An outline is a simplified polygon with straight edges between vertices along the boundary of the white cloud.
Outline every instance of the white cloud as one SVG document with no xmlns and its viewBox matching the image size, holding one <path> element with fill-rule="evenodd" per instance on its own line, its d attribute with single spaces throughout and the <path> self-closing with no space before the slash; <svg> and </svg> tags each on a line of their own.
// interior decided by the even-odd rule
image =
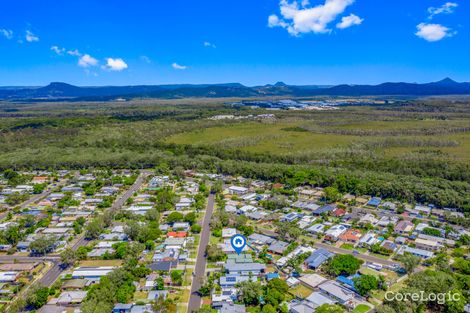
<svg viewBox="0 0 470 313">
<path fill-rule="evenodd" d="M 87 76 L 91 76 L 95 77 L 99 76 L 98 73 L 90 71 L 89 69 L 85 69 L 84 71 Z"/>
<path fill-rule="evenodd" d="M 437 8 L 435 7 L 429 7 L 428 9 L 429 17 L 427 18 L 432 19 L 435 15 L 442 14 L 451 14 L 458 5 L 457 3 L 449 2 L 448 2 Z"/>
<path fill-rule="evenodd" d="M 360 25 L 363 21 L 363 19 L 362 19 L 356 15 L 352 14 L 351 14 L 348 16 L 342 17 L 341 22 L 336 25 L 337 28 L 342 29 L 348 28 L 354 25 Z"/>
<path fill-rule="evenodd" d="M 205 47 L 216 48 L 216 45 L 207 41 L 206 40 L 203 44 Z"/>
<path fill-rule="evenodd" d="M 12 39 L 13 37 L 13 31 L 8 29 L 0 29 L 0 35 L 1 33 L 4 37 L 8 39 Z"/>
<path fill-rule="evenodd" d="M 140 58 L 140 59 L 148 64 L 151 64 L 152 62 L 152 61 L 148 56 L 142 55 Z"/>
<path fill-rule="evenodd" d="M 113 59 L 115 58 L 107 58 L 107 65 L 102 68 L 113 71 L 121 71 L 128 68 L 128 66 L 124 61 L 123 59 L 119 58 Z"/>
<path fill-rule="evenodd" d="M 88 54 L 83 54 L 79 59 L 78 64 L 79 66 L 87 68 L 88 67 L 95 66 L 98 64 L 98 60 L 94 58 Z"/>
<path fill-rule="evenodd" d="M 39 37 L 38 37 L 31 32 L 30 30 L 26 30 L 26 34 L 25 37 L 26 41 L 31 42 L 35 42 L 39 41 Z"/>
<path fill-rule="evenodd" d="M 297 36 L 302 33 L 327 33 L 332 31 L 328 27 L 329 23 L 333 22 L 338 16 L 344 12 L 346 8 L 354 3 L 354 0 L 325 0 L 324 4 L 322 4 L 312 7 L 307 7 L 308 3 L 304 1 L 300 4 L 296 1 L 289 3 L 288 0 L 280 0 L 280 6 L 281 18 L 273 14 L 268 17 L 268 27 L 281 27 L 287 30 L 292 35 Z"/>
<path fill-rule="evenodd" d="M 420 23 L 417 27 L 417 31 L 415 35 L 430 42 L 433 42 L 438 41 L 446 37 L 450 37 L 457 33 L 456 32 L 452 32 L 451 29 L 439 24 L 434 24 Z"/>
<path fill-rule="evenodd" d="M 74 56 L 81 56 L 82 54 L 76 49 L 74 50 L 69 50 L 68 49 L 67 54 Z"/>
<path fill-rule="evenodd" d="M 173 68 L 179 70 L 183 70 L 187 69 L 187 66 L 182 65 L 175 63 L 173 63 L 172 66 Z"/>
<path fill-rule="evenodd" d="M 51 46 L 51 50 L 55 52 L 58 55 L 63 55 L 64 51 L 65 53 L 65 48 L 61 48 L 57 46 Z"/>
</svg>

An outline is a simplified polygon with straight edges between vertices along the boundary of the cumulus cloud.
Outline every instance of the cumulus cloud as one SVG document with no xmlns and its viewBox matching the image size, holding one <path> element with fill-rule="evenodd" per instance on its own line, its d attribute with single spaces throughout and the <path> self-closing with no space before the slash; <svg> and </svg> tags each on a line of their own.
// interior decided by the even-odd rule
<svg viewBox="0 0 470 313">
<path fill-rule="evenodd" d="M 309 5 L 308 1 L 302 1 L 300 5 L 297 1 L 291 3 L 286 0 L 280 0 L 280 7 L 281 17 L 274 14 L 268 17 L 268 27 L 280 27 L 285 29 L 292 35 L 297 36 L 302 33 L 310 33 L 312 32 L 318 34 L 332 32 L 328 25 L 344 12 L 346 8 L 354 3 L 354 0 L 327 0 L 322 4 L 312 7 L 308 7 Z M 348 26 L 355 25 L 356 24 L 352 24 Z"/>
<path fill-rule="evenodd" d="M 202 44 L 206 47 L 215 48 L 216 48 L 216 45 L 210 42 L 206 41 Z"/>
<path fill-rule="evenodd" d="M 184 70 L 187 69 L 187 66 L 178 64 L 179 63 L 173 63 L 172 66 L 174 69 L 180 70 Z"/>
<path fill-rule="evenodd" d="M 68 49 L 67 54 L 74 56 L 81 56 L 82 54 L 76 49 L 74 50 L 69 50 Z"/>
<path fill-rule="evenodd" d="M 128 66 L 123 59 L 119 58 L 108 58 L 106 59 L 107 63 L 103 68 L 111 71 L 121 71 L 128 68 Z"/>
<path fill-rule="evenodd" d="M 0 29 L 0 34 L 4 36 L 4 37 L 8 39 L 12 39 L 13 37 L 13 31 L 8 29 Z"/>
<path fill-rule="evenodd" d="M 61 48 L 57 46 L 51 46 L 51 50 L 55 52 L 58 55 L 63 55 L 65 51 L 65 48 Z"/>
<path fill-rule="evenodd" d="M 446 37 L 450 37 L 454 35 L 456 32 L 452 32 L 452 30 L 451 29 L 439 24 L 420 23 L 417 27 L 417 31 L 415 35 L 427 41 L 432 42 L 438 41 L 441 40 Z"/>
<path fill-rule="evenodd" d="M 30 30 L 26 30 L 25 38 L 27 42 L 35 42 L 39 41 L 39 37 L 33 34 Z"/>
<path fill-rule="evenodd" d="M 362 19 L 356 15 L 352 14 L 351 14 L 348 16 L 342 17 L 341 22 L 336 25 L 337 28 L 342 29 L 348 28 L 355 25 L 360 25 L 363 21 L 363 19 Z"/>
<path fill-rule="evenodd" d="M 94 66 L 98 65 L 98 60 L 94 58 L 88 54 L 85 54 L 81 56 L 78 61 L 78 65 L 85 68 Z"/>
<path fill-rule="evenodd" d="M 454 9 L 459 5 L 456 3 L 452 2 L 448 2 L 439 7 L 429 7 L 428 9 L 429 17 L 427 18 L 432 19 L 435 15 L 442 14 L 450 14 L 454 12 Z"/>
</svg>

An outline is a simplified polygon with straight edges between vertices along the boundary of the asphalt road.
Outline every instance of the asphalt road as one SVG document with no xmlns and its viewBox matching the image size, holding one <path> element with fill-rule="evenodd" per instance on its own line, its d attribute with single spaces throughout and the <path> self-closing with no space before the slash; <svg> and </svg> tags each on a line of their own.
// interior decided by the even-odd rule
<svg viewBox="0 0 470 313">
<path fill-rule="evenodd" d="M 120 209 L 126 202 L 135 192 L 139 190 L 145 180 L 145 178 L 148 174 L 148 172 L 143 172 L 139 176 L 134 183 L 122 196 L 117 199 L 109 210 L 115 211 Z M 53 267 L 40 279 L 40 283 L 46 286 L 50 286 L 56 281 L 59 276 L 65 269 L 61 266 L 61 262 L 58 260 L 54 262 Z M 72 247 L 75 252 L 79 247 L 84 246 L 89 242 L 83 235 L 83 233 Z"/>
<path fill-rule="evenodd" d="M 200 308 L 201 306 L 201 298 L 198 293 L 198 289 L 199 290 L 205 277 L 205 272 L 207 260 L 205 255 L 205 251 L 210 239 L 210 223 L 213 212 L 214 206 L 214 195 L 210 194 L 208 198 L 208 202 L 202 225 L 202 230 L 198 250 L 193 280 L 192 279 L 191 292 L 187 312 L 190 313 Z"/>
</svg>

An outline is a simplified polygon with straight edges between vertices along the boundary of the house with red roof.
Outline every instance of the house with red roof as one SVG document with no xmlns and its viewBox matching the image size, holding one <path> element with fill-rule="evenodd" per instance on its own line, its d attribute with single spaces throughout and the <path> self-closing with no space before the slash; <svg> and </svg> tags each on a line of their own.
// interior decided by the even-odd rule
<svg viewBox="0 0 470 313">
<path fill-rule="evenodd" d="M 187 232 L 183 231 L 177 231 L 179 232 L 172 231 L 167 233 L 167 237 L 174 238 L 183 238 L 187 237 Z"/>
<path fill-rule="evenodd" d="M 341 208 L 337 208 L 337 209 L 333 211 L 333 215 L 336 217 L 340 217 L 344 216 L 347 213 L 346 210 L 345 210 Z"/>
<path fill-rule="evenodd" d="M 339 239 L 346 242 L 355 243 L 359 241 L 362 236 L 362 235 L 360 231 L 355 229 L 349 229 L 339 236 Z"/>
</svg>

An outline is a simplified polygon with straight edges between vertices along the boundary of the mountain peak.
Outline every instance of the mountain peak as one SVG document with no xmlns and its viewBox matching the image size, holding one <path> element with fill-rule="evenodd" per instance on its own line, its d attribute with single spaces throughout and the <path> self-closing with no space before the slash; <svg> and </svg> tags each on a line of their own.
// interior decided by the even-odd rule
<svg viewBox="0 0 470 313">
<path fill-rule="evenodd" d="M 50 84 L 45 87 L 63 87 L 68 86 L 66 87 L 74 86 L 72 85 L 67 83 L 61 82 L 51 82 Z"/>
<path fill-rule="evenodd" d="M 287 86 L 284 82 L 280 81 L 278 83 L 277 81 L 274 85 L 274 86 L 279 87 Z"/>
<path fill-rule="evenodd" d="M 435 83 L 442 85 L 449 85 L 458 84 L 457 82 L 448 77 L 447 77 Z"/>
</svg>

